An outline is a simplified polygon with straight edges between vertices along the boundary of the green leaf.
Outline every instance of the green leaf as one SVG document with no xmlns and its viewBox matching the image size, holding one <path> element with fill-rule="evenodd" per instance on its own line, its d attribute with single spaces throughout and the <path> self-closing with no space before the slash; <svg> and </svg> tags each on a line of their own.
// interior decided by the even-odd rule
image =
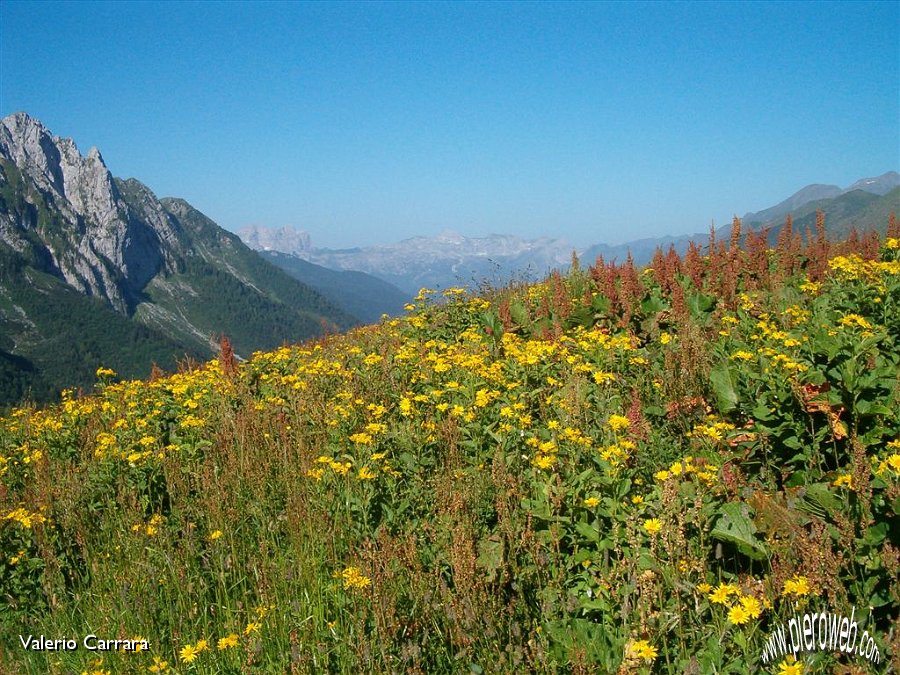
<svg viewBox="0 0 900 675">
<path fill-rule="evenodd" d="M 494 578 L 498 570 L 502 568 L 504 557 L 504 545 L 500 535 L 495 534 L 483 539 L 477 544 L 478 556 L 476 560 L 476 566 L 485 571 L 490 581 Z"/>
<path fill-rule="evenodd" d="M 654 315 L 665 310 L 668 306 L 658 294 L 654 294 L 647 298 L 641 302 L 641 309 L 645 315 Z"/>
<path fill-rule="evenodd" d="M 592 297 L 592 308 L 598 313 L 604 315 L 608 314 L 610 307 L 610 300 L 604 295 L 600 293 Z"/>
<path fill-rule="evenodd" d="M 768 406 L 764 403 L 759 403 L 753 408 L 752 413 L 753 417 L 757 420 L 762 421 L 769 421 L 773 419 L 772 414 Z"/>
<path fill-rule="evenodd" d="M 886 536 L 888 528 L 888 524 L 885 522 L 881 522 L 869 528 L 865 531 L 864 541 L 873 546 L 878 546 L 883 542 Z"/>
<path fill-rule="evenodd" d="M 566 323 L 568 327 L 579 326 L 589 329 L 594 323 L 594 313 L 592 309 L 588 307 L 582 306 L 572 312 L 567 319 Z"/>
<path fill-rule="evenodd" d="M 693 315 L 698 318 L 711 312 L 714 308 L 716 304 L 716 297 L 701 293 L 695 293 L 688 297 L 687 304 Z"/>
<path fill-rule="evenodd" d="M 755 537 L 756 528 L 749 515 L 749 506 L 739 502 L 731 502 L 723 505 L 718 512 L 720 516 L 711 533 L 712 537 L 721 541 L 735 544 L 740 552 L 755 560 L 765 559 L 768 554 L 765 544 Z"/>
<path fill-rule="evenodd" d="M 586 611 L 598 611 L 596 610 L 607 612 L 611 611 L 610 605 L 607 601 L 597 598 L 599 599 L 583 600 L 581 602 L 581 608 Z"/>
<path fill-rule="evenodd" d="M 815 483 L 807 486 L 806 491 L 806 496 L 811 500 L 823 508 L 829 515 L 840 510 L 841 506 L 841 502 L 835 494 L 831 492 L 827 484 L 823 483 Z"/>
<path fill-rule="evenodd" d="M 720 412 L 726 413 L 737 408 L 738 396 L 735 390 L 733 378 L 727 364 L 723 363 L 715 367 L 710 374 L 710 381 L 716 400 Z"/>
<path fill-rule="evenodd" d="M 524 328 L 529 322 L 528 312 L 520 300 L 511 301 L 509 308 L 510 316 L 516 324 Z"/>
<path fill-rule="evenodd" d="M 582 521 L 575 524 L 575 528 L 580 535 L 592 543 L 598 543 L 600 540 L 599 532 L 596 527 L 588 523 Z"/>
</svg>

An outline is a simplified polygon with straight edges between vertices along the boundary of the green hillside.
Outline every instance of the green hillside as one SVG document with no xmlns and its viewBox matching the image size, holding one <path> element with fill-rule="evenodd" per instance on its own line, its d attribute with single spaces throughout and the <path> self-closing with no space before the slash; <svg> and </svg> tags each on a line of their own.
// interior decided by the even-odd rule
<svg viewBox="0 0 900 675">
<path fill-rule="evenodd" d="M 134 322 L 114 311 L 103 301 L 80 294 L 55 277 L 26 264 L 25 260 L 0 243 L 0 408 L 25 399 L 43 401 L 57 399 L 61 388 L 90 389 L 95 381 L 95 370 L 102 365 L 113 368 L 124 378 L 147 378 L 154 363 L 171 373 L 184 358 L 206 358 L 210 355 L 185 342 L 180 342 L 149 327 Z"/>
<path fill-rule="evenodd" d="M 824 211 L 827 237 L 835 241 L 841 241 L 847 238 L 854 229 L 860 234 L 871 231 L 876 231 L 884 236 L 891 213 L 900 212 L 900 188 L 896 188 L 890 192 L 881 196 L 859 190 L 848 192 L 834 198 L 810 202 L 792 212 L 794 231 L 805 232 L 806 228 L 815 231 L 817 211 Z M 784 223 L 784 218 L 767 223 L 746 223 L 755 229 L 770 228 L 771 240 L 774 242 Z"/>
</svg>

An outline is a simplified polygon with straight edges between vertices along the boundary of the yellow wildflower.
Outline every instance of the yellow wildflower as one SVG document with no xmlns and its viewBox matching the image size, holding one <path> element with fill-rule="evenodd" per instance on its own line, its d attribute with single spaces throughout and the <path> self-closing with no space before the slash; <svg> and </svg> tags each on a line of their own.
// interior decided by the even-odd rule
<svg viewBox="0 0 900 675">
<path fill-rule="evenodd" d="M 742 608 L 746 611 L 750 618 L 754 619 L 759 618 L 761 611 L 761 607 L 759 602 L 754 596 L 743 596 L 740 600 Z"/>
<path fill-rule="evenodd" d="M 180 652 L 180 657 L 182 661 L 186 663 L 190 663 L 194 661 L 199 653 L 197 649 L 193 645 L 188 644 L 183 647 Z"/>
<path fill-rule="evenodd" d="M 658 654 L 658 650 L 645 640 L 641 640 L 631 643 L 627 648 L 627 656 L 631 658 L 640 658 L 649 660 L 653 660 Z"/>
<path fill-rule="evenodd" d="M 720 584 L 708 597 L 713 603 L 722 604 L 727 604 L 730 595 L 734 595 L 740 593 L 737 587 L 731 584 L 720 583 Z"/>
<path fill-rule="evenodd" d="M 361 480 L 372 480 L 377 477 L 377 473 L 366 466 L 359 470 L 358 477 Z"/>
<path fill-rule="evenodd" d="M 728 621 L 735 625 L 741 625 L 745 623 L 749 620 L 750 616 L 746 609 L 741 605 L 736 605 L 731 607 L 728 613 Z"/>
<path fill-rule="evenodd" d="M 662 525 L 660 520 L 655 518 L 645 520 L 643 526 L 646 531 L 651 535 L 657 534 L 661 529 Z"/>
<path fill-rule="evenodd" d="M 793 655 L 789 655 L 779 666 L 778 675 L 803 675 L 804 670 L 802 662 L 798 662 Z"/>
<path fill-rule="evenodd" d="M 847 473 L 838 475 L 833 482 L 832 485 L 836 487 L 846 487 L 851 490 L 853 489 L 852 480 L 852 474 Z"/>
<path fill-rule="evenodd" d="M 220 639 L 217 644 L 217 649 L 221 651 L 229 648 L 237 646 L 238 642 L 238 635 L 233 633 L 229 635 Z"/>
<path fill-rule="evenodd" d="M 792 594 L 798 597 L 804 596 L 810 593 L 810 588 L 808 584 L 808 579 L 804 576 L 795 576 L 793 578 L 785 582 L 782 594 L 784 596 Z"/>
<path fill-rule="evenodd" d="M 345 590 L 352 589 L 362 589 L 367 587 L 371 584 L 369 577 L 362 575 L 358 568 L 351 566 L 344 569 L 340 574 L 340 576 L 343 580 L 343 586 Z"/>
<path fill-rule="evenodd" d="M 630 420 L 626 417 L 614 414 L 609 417 L 607 424 L 613 431 L 620 431 L 626 429 L 630 426 Z"/>
</svg>

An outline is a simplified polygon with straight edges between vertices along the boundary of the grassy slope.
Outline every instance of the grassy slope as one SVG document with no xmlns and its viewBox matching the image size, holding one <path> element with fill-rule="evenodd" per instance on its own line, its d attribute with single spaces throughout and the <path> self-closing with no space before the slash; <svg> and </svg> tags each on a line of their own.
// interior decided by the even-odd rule
<svg viewBox="0 0 900 675">
<path fill-rule="evenodd" d="M 0 422 L 0 592 L 9 604 L 0 617 L 0 670 L 11 672 L 174 669 L 178 672 L 750 672 L 757 668 L 767 635 L 796 611 L 825 609 L 854 617 L 878 639 L 883 669 L 900 644 L 886 642 L 900 610 L 897 551 L 900 546 L 900 265 L 895 241 L 880 253 L 864 244 L 866 262 L 814 242 L 802 252 L 726 251 L 701 261 L 666 261 L 651 272 L 605 267 L 437 307 L 421 297 L 412 316 L 311 344 L 266 352 L 239 366 L 217 364 L 150 383 L 109 384 L 101 395 L 42 410 L 20 410 Z M 146 637 L 152 648 L 145 654 L 29 653 L 18 647 L 18 633 L 78 637 L 90 632 L 111 637 Z M 812 669 L 833 667 L 832 654 L 819 652 L 802 657 Z M 867 669 L 864 659 L 844 656 L 840 661 Z"/>
</svg>

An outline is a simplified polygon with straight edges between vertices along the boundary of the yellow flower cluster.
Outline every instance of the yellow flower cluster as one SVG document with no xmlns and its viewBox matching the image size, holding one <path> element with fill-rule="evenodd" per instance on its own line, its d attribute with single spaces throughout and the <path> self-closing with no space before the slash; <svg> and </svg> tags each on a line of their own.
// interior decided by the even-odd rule
<svg viewBox="0 0 900 675">
<path fill-rule="evenodd" d="M 862 281 L 878 287 L 882 287 L 882 276 L 895 276 L 900 274 L 900 261 L 888 261 L 864 260 L 856 254 L 848 256 L 838 256 L 829 260 L 829 266 L 835 276 L 842 281 Z"/>
<path fill-rule="evenodd" d="M 756 597 L 742 594 L 740 588 L 733 584 L 720 583 L 716 589 L 708 593 L 709 600 L 715 604 L 720 604 L 728 608 L 728 621 L 735 625 L 742 625 L 752 619 L 758 619 L 762 611 L 762 605 Z"/>
<path fill-rule="evenodd" d="M 668 469 L 659 471 L 654 474 L 654 478 L 660 482 L 664 482 L 672 478 L 695 476 L 707 485 L 713 485 L 717 480 L 719 467 L 705 460 L 697 460 L 693 455 L 686 455 L 682 460 L 674 462 L 670 465 Z"/>
<path fill-rule="evenodd" d="M 707 424 L 703 424 L 695 425 L 691 432 L 686 433 L 687 438 L 704 438 L 719 442 L 724 440 L 726 433 L 735 429 L 734 425 L 730 423 L 716 420 L 714 416 L 707 417 Z"/>
<path fill-rule="evenodd" d="M 179 653 L 181 660 L 185 663 L 192 663 L 200 654 L 208 649 L 208 641 L 204 639 L 200 639 L 195 645 L 187 644 L 181 649 Z"/>
<path fill-rule="evenodd" d="M 785 597 L 792 595 L 798 598 L 810 594 L 810 588 L 806 576 L 795 576 L 784 583 L 784 587 L 781 595 Z"/>
<path fill-rule="evenodd" d="M 626 417 L 614 414 L 607 419 L 607 424 L 615 433 L 629 428 L 630 424 L 630 420 Z"/>
<path fill-rule="evenodd" d="M 6 514 L 3 519 L 5 520 L 18 522 L 23 528 L 30 529 L 36 524 L 42 524 L 47 521 L 46 517 L 40 513 L 29 511 L 23 508 L 17 508 Z"/>
<path fill-rule="evenodd" d="M 158 529 L 165 521 L 165 517 L 159 514 L 155 514 L 145 523 L 134 523 L 131 528 L 132 532 L 142 532 L 149 537 L 154 536 L 158 533 Z"/>
<path fill-rule="evenodd" d="M 841 326 L 862 328 L 868 330 L 872 329 L 873 326 L 863 317 L 858 314 L 852 313 L 844 316 L 837 321 Z"/>
<path fill-rule="evenodd" d="M 892 453 L 884 459 L 873 458 L 873 463 L 875 466 L 873 473 L 878 476 L 884 476 L 887 471 L 891 471 L 896 476 L 900 476 L 900 454 L 896 453 Z M 900 446 L 900 441 L 893 441 L 888 443 L 888 447 L 896 447 Z"/>
<path fill-rule="evenodd" d="M 626 659 L 642 659 L 651 662 L 658 656 L 658 650 L 645 640 L 638 640 L 628 644 L 626 648 Z"/>
<path fill-rule="evenodd" d="M 369 586 L 371 582 L 370 578 L 361 574 L 360 570 L 356 567 L 350 566 L 341 571 L 335 573 L 335 577 L 342 579 L 343 589 L 348 590 L 354 589 L 357 590 L 363 589 Z"/>
</svg>

